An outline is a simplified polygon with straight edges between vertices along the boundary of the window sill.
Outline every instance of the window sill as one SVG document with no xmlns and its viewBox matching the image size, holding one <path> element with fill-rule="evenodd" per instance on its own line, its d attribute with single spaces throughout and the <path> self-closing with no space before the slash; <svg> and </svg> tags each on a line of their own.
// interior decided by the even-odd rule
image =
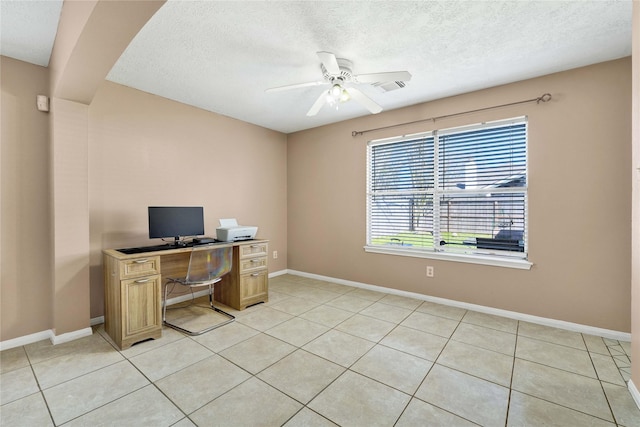
<svg viewBox="0 0 640 427">
<path fill-rule="evenodd" d="M 530 270 L 533 264 L 526 260 L 522 259 L 476 254 L 463 254 L 436 252 L 430 252 L 400 247 L 396 248 L 377 246 L 364 246 L 365 252 L 393 255 L 442 260 L 447 261 L 459 262 L 510 268 Z"/>
</svg>

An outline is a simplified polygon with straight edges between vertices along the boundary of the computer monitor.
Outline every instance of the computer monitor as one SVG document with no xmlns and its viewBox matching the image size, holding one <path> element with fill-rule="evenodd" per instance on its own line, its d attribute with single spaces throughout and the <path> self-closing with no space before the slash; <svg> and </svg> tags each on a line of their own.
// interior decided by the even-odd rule
<svg viewBox="0 0 640 427">
<path fill-rule="evenodd" d="M 179 245 L 180 237 L 204 235 L 204 224 L 203 207 L 180 207 L 166 206 L 160 207 L 154 206 L 148 208 L 149 238 L 174 238 L 175 245 Z"/>
</svg>

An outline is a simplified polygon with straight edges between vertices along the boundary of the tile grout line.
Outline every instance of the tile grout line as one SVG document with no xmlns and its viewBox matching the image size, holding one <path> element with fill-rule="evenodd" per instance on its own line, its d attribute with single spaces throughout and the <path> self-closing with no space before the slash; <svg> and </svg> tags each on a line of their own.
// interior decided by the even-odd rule
<svg viewBox="0 0 640 427">
<path fill-rule="evenodd" d="M 22 346 L 24 352 L 27 359 L 29 363 L 29 367 L 36 383 L 38 388 L 38 392 L 40 395 L 44 403 L 46 408 L 52 424 L 56 426 L 50 406 L 44 394 L 44 391 L 37 376 L 33 367 L 33 363 L 32 363 L 27 351 L 26 350 L 25 346 Z"/>
<path fill-rule="evenodd" d="M 253 338 L 259 335 L 264 335 L 278 340 L 286 344 L 294 346 L 296 348 L 292 352 L 288 353 L 276 361 L 260 370 L 255 374 L 247 370 L 225 356 L 215 352 L 218 356 L 231 363 L 249 374 L 250 377 L 226 391 L 223 395 L 240 386 L 251 379 L 255 379 L 262 382 L 269 387 L 283 394 L 289 398 L 301 404 L 303 406 L 282 424 L 283 425 L 294 417 L 305 408 L 310 410 L 328 420 L 332 422 L 332 421 L 307 406 L 309 402 L 310 402 L 345 373 L 348 369 L 334 362 L 309 352 L 300 346 L 297 346 L 287 342 L 279 338 L 266 333 L 269 329 L 264 331 L 258 330 L 248 325 L 238 322 L 242 325 L 258 331 L 258 334 L 252 336 L 242 341 L 235 344 L 229 348 Z M 306 403 L 301 402 L 292 396 L 270 384 L 258 377 L 258 374 L 268 369 L 286 358 L 298 350 L 306 352 L 341 367 L 346 370 L 342 373 L 321 390 L 311 399 Z M 357 313 L 353 313 L 350 317 L 346 319 L 314 338 L 314 340 L 324 335 Z M 207 405 L 222 396 L 220 395 L 203 405 L 201 408 Z M 289 319 L 272 326 L 270 330 L 286 322 L 291 319 Z M 292 319 L 301 317 L 299 315 L 293 315 Z M 293 295 L 285 294 L 291 297 L 300 298 Z M 320 304 L 316 307 L 327 304 L 326 302 Z M 302 345 L 305 345 L 309 342 L 307 342 Z M 283 313 L 290 314 L 283 311 Z M 302 313 L 303 315 L 306 311 Z M 318 324 L 320 323 L 312 322 Z"/>
<path fill-rule="evenodd" d="M 452 339 L 451 339 L 455 332 L 458 328 L 462 322 L 462 320 L 468 311 L 469 310 L 465 310 L 465 314 L 461 318 L 449 337 L 438 354 L 434 359 L 429 369 L 420 383 L 416 388 L 416 390 L 411 396 L 412 399 L 416 399 L 427 404 L 437 408 L 448 413 L 477 425 L 477 423 L 464 417 L 461 414 L 457 414 L 445 408 L 439 406 L 433 403 L 425 401 L 416 396 L 415 395 L 420 388 L 422 387 L 436 364 L 438 359 L 444 351 L 447 346 Z M 400 419 L 402 415 L 406 410 L 411 401 L 411 399 L 394 424 L 395 425 Z M 464 372 L 452 368 L 448 368 L 467 375 L 471 375 Z M 423 359 L 430 362 L 432 362 L 427 359 Z M 396 326 L 400 326 L 401 321 L 400 323 Z M 404 354 L 410 354 L 409 352 Z M 416 309 L 421 305 L 421 303 Z M 437 336 L 439 335 L 431 334 Z M 405 318 L 403 321 L 407 319 Z"/>
<path fill-rule="evenodd" d="M 510 385 L 509 388 L 510 388 L 509 400 L 510 398 L 511 398 L 511 394 L 513 381 L 513 375 L 515 368 L 515 361 L 516 357 L 515 356 L 515 352 L 517 348 L 517 337 L 518 337 L 520 333 L 519 329 L 517 329 L 516 332 L 516 347 L 514 348 L 514 352 L 513 357 L 514 359 L 512 367 L 512 373 Z M 543 342 L 556 343 L 546 340 L 537 338 L 533 338 L 533 339 L 542 341 Z M 444 346 L 443 348 L 436 359 L 441 356 L 443 349 L 444 351 Z M 572 410 L 576 411 L 576 410 L 575 409 L 566 407 L 562 405 L 559 405 L 566 408 Z M 447 339 L 447 344 L 452 339 L 451 337 L 452 335 Z M 402 321 L 398 323 L 397 323 L 394 329 L 402 323 Z M 595 418 L 600 418 L 598 417 L 594 417 L 593 415 L 589 414 L 584 414 Z M 462 319 L 458 322 L 458 326 L 462 323 Z M 551 366 L 545 364 L 541 364 L 542 366 L 546 366 L 551 367 Z M 423 384 L 425 379 L 426 379 L 426 375 L 425 378 L 421 383 L 421 385 Z M 379 342 L 376 344 L 380 345 L 384 345 Z M 570 346 L 562 345 L 566 347 L 573 348 Z M 418 309 L 417 308 L 413 310 L 414 312 Z M 576 374 L 577 373 L 571 372 L 572 374 Z M 537 362 L 532 362 L 538 364 L 540 364 Z M 429 369 L 432 370 L 433 366 Z M 579 412 L 584 413 L 581 411 L 577 411 L 577 412 Z M 587 377 L 592 379 L 594 379 L 591 377 Z M 490 329 L 494 329 L 495 328 L 488 328 Z M 533 396 L 531 396 L 535 398 L 537 397 Z M 458 416 L 460 415 L 456 414 L 454 414 Z M 518 326 L 519 328 L 519 324 L 518 322 Z M 583 341 L 584 343 L 584 339 L 583 337 Z M 556 368 L 554 369 L 558 369 L 560 368 Z M 510 399 L 509 401 L 509 405 L 510 403 Z M 551 402 L 549 403 L 553 403 L 555 402 Z M 508 417 L 508 413 L 507 411 L 507 415 Z M 432 313 L 427 313 L 430 314 Z M 561 345 L 563 344 L 558 344 Z M 597 371 L 596 374 L 597 376 Z M 508 407 L 507 410 L 508 412 Z"/>
<path fill-rule="evenodd" d="M 255 379 L 293 400 L 301 405 L 300 409 L 290 416 L 283 424 L 290 421 L 306 408 L 310 411 L 326 420 L 334 422 L 324 415 L 312 409 L 308 405 L 347 372 L 350 372 L 357 375 L 362 375 L 363 377 L 409 396 L 409 400 L 393 423 L 394 425 L 398 423 L 407 410 L 412 400 L 416 399 L 461 418 L 466 419 L 460 415 L 425 401 L 416 397 L 416 393 L 425 383 L 429 375 L 449 344 L 453 341 L 459 342 L 452 337 L 460 327 L 462 323 L 468 324 L 463 321 L 469 310 L 465 310 L 464 315 L 457 322 L 456 326 L 446 339 L 446 341 L 435 357 L 433 363 L 429 360 L 385 345 L 380 342 L 388 336 L 400 326 L 410 316 L 416 313 L 421 313 L 451 320 L 455 320 L 448 317 L 428 312 L 418 311 L 422 304 L 419 304 L 408 313 L 405 317 L 398 321 L 389 322 L 395 325 L 377 341 L 372 341 L 357 335 L 352 334 L 351 332 L 341 331 L 335 328 L 357 315 L 365 316 L 374 319 L 383 320 L 373 316 L 360 313 L 365 309 L 377 303 L 392 307 L 406 309 L 406 307 L 379 301 L 384 298 L 374 301 L 356 296 L 351 297 L 365 300 L 371 303 L 367 307 L 355 312 L 350 312 L 350 316 L 336 324 L 330 327 L 322 325 L 329 328 L 324 333 L 301 345 L 296 345 L 283 340 L 264 331 L 255 329 L 258 333 L 239 342 L 244 342 L 260 334 L 270 337 L 282 342 L 294 346 L 293 350 L 254 374 L 250 372 L 201 343 L 193 338 L 184 334 L 181 334 L 183 338 L 189 338 L 211 353 L 208 357 L 215 355 L 223 359 L 249 374 L 249 377 L 237 385 L 212 399 L 190 413 L 195 412 L 251 379 Z M 341 367 L 343 371 L 327 385 L 320 390 L 306 403 L 304 403 L 291 396 L 277 387 L 272 385 L 258 377 L 258 375 L 291 355 L 300 350 L 309 353 L 326 361 Z M 381 381 L 355 371 L 352 368 L 369 353 L 378 346 L 387 348 L 431 362 L 431 365 L 413 393 L 407 393 L 393 386 L 387 384 Z M 372 342 L 373 346 L 346 367 L 302 348 L 306 344 L 330 332 L 331 331 L 337 331 L 361 339 Z M 513 359 L 511 370 L 511 375 L 508 388 L 509 388 L 505 420 L 505 426 L 508 425 L 510 406 L 512 402 L 513 385 L 515 369 L 516 356 L 520 334 L 520 321 L 517 321 L 516 326 L 514 351 L 512 355 Z M 156 382 L 152 381 L 126 356 L 120 350 L 116 349 L 123 358 L 151 384 L 174 406 L 177 408 L 184 417 L 177 421 L 178 422 L 185 419 L 191 421 L 189 415 L 163 392 L 156 384 Z M 586 343 L 585 335 L 581 333 L 582 342 L 584 343 L 590 358 L 591 364 L 595 372 L 596 376 L 606 400 L 614 423 L 618 423 L 612 408 L 610 400 L 604 388 L 604 381 L 600 379 L 600 375 L 595 365 L 592 353 Z M 34 366 L 24 346 L 22 346 L 30 368 L 38 387 L 39 392 L 46 406 L 51 422 L 55 424 L 47 401 L 44 396 L 43 390 L 34 371 Z M 334 307 L 326 304 L 342 296 L 346 296 L 355 290 L 353 290 L 340 294 L 336 297 L 328 301 L 325 301 L 310 309 L 292 316 L 292 318 L 279 323 L 269 329 L 275 328 L 283 323 L 295 318 L 304 319 L 301 315 L 315 308 L 325 306 L 343 310 L 338 307 Z M 148 384 L 141 387 L 102 405 L 84 413 L 70 420 L 65 421 L 65 423 L 84 416 L 118 400 L 124 397 L 140 390 L 148 385 Z M 597 419 L 603 419 L 563 405 L 525 393 L 524 394 L 540 400 L 566 408 L 570 410 L 579 412 Z M 611 346 L 604 342 L 610 357 L 618 371 L 622 370 L 615 362 Z M 580 374 L 535 361 L 529 361 L 529 362 L 571 373 L 575 375 L 580 375 Z M 494 384 L 501 385 L 478 376 L 467 373 L 458 369 L 448 368 L 462 373 Z M 528 337 L 535 340 L 559 345 L 563 345 L 542 338 Z M 444 338 L 440 335 L 430 333 L 417 328 L 403 326 L 410 329 L 419 331 Z M 113 347 L 113 343 L 96 330 L 94 333 L 98 333 L 102 339 L 106 341 Z M 493 330 L 504 332 L 499 329 L 471 323 L 473 325 Z M 316 289 L 323 289 L 319 286 L 304 283 L 303 285 Z M 288 297 L 307 299 L 297 296 L 280 292 Z M 177 371 L 179 372 L 201 361 L 197 361 Z M 254 330 L 251 326 L 239 322 L 244 326 Z M 98 369 L 81 375 L 80 377 L 97 371 Z M 119 363 L 119 361 L 106 365 L 111 366 L 115 363 Z M 626 351 L 622 348 L 623 353 L 626 355 Z M 564 347 L 574 348 L 569 345 Z M 147 351 L 154 351 L 154 348 Z M 621 345 L 618 341 L 616 345 Z M 170 343 L 161 345 L 161 347 Z M 284 313 L 292 314 L 285 311 Z M 234 345 L 240 344 L 236 342 Z M 146 351 L 140 354 L 145 354 Z M 105 366 L 99 369 L 107 367 Z M 321 325 L 320 323 L 314 322 Z"/>
<path fill-rule="evenodd" d="M 614 423 L 617 427 L 619 425 L 609 398 L 604 388 L 603 382 L 601 379 L 590 352 L 588 352 L 590 360 L 597 377 L 599 384 L 608 406 Z M 584 337 L 584 334 L 580 334 L 582 338 L 587 349 L 589 348 Z M 609 349 L 608 346 L 607 344 L 607 349 Z M 605 344 L 606 346 L 606 341 Z M 616 367 L 617 369 L 617 364 Z"/>
<path fill-rule="evenodd" d="M 33 364 L 25 348 L 25 352 L 35 379 L 38 385 L 39 391 L 47 408 L 52 424 L 55 426 L 63 425 L 94 411 L 100 408 L 116 401 L 124 397 L 145 387 L 146 385 L 138 389 L 132 391 L 92 409 L 84 413 L 78 415 L 68 420 L 61 424 L 56 423 L 50 408 L 50 406 L 44 394 L 44 390 L 41 385 L 33 368 Z M 73 378 L 63 381 L 48 388 L 52 388 L 69 382 L 98 371 L 105 368 L 112 366 L 123 361 L 126 361 L 136 369 L 137 369 L 125 356 L 121 354 L 121 351 L 113 346 L 105 337 L 100 334 L 98 334 L 104 341 L 111 345 L 111 347 L 121 355 L 123 359 L 107 365 Z M 45 359 L 48 360 L 52 360 L 58 357 L 61 357 L 65 355 L 61 355 L 56 357 Z M 141 373 L 152 385 L 154 383 Z"/>
<path fill-rule="evenodd" d="M 380 341 L 385 338 L 384 337 L 376 342 L 375 341 L 374 347 L 373 347 L 360 357 L 348 367 L 347 367 L 343 373 L 318 393 L 317 392 L 316 396 L 318 395 L 338 378 L 344 374 L 347 371 L 356 372 L 351 370 L 351 367 L 355 365 L 355 363 L 367 354 L 377 345 L 384 345 L 380 343 Z M 433 367 L 442 353 L 446 347 L 446 346 L 451 340 L 452 336 L 460 325 L 461 322 L 462 324 L 462 319 L 460 319 L 454 330 L 449 336 L 445 345 L 441 351 L 439 353 L 432 365 L 429 371 L 430 372 Z M 513 374 L 515 366 L 515 349 L 517 346 L 517 339 L 519 332 L 518 328 L 517 330 L 516 328 L 516 347 L 514 347 L 514 355 L 513 353 L 514 360 L 512 366 L 512 375 L 510 380 L 509 393 L 509 398 L 510 400 L 511 392 L 511 386 L 513 379 Z M 421 306 L 419 305 L 410 312 L 407 316 L 399 322 L 395 323 L 395 325 L 385 336 L 389 335 L 393 330 L 394 330 L 405 320 L 412 314 L 418 312 L 417 309 Z M 358 314 L 360 314 L 361 309 L 359 312 L 352 313 L 350 317 L 344 320 L 331 328 L 327 331 L 325 333 L 329 332 L 331 330 L 337 330 L 336 328 L 341 324 L 343 323 L 354 316 Z M 376 303 L 376 302 L 380 302 L 382 304 L 398 307 L 391 304 L 388 304 L 379 300 L 377 301 L 371 302 L 368 307 Z M 372 378 L 369 378 L 372 380 L 384 385 L 387 385 L 379 381 Z M 267 334 L 266 331 L 258 331 L 261 333 L 271 336 L 272 335 Z M 332 300 L 321 303 L 320 305 L 325 305 Z M 508 402 L 507 409 L 507 418 L 508 416 L 508 412 L 509 404 Z M 415 397 L 415 391 L 411 396 L 412 398 Z M 342 295 L 348 295 L 349 293 L 348 291 L 347 293 L 343 293 Z M 300 314 L 298 314 L 294 317 L 296 317 L 300 318 Z M 349 332 L 344 331 L 344 333 L 351 335 Z M 405 411 L 408 405 L 403 409 L 403 413 Z M 424 381 L 428 375 L 428 372 L 427 374 L 423 380 L 424 383 Z M 307 407 L 307 405 L 303 403 L 303 407 Z M 297 349 L 302 349 L 302 347 L 297 347 Z M 257 378 L 257 373 L 256 375 L 252 375 Z M 264 384 L 266 384 L 272 387 L 274 387 L 266 383 Z M 353 335 L 359 338 L 362 338 L 355 335 Z M 268 370 L 269 367 L 264 368 Z M 287 355 L 288 356 L 284 356 L 281 360 L 285 357 L 289 356 Z M 426 313 L 432 315 L 434 315 L 430 313 Z M 375 318 L 372 316 L 367 316 L 370 317 Z M 285 392 L 284 394 L 288 396 Z M 455 415 L 459 416 L 460 415 L 454 414 Z M 444 317 L 442 316 L 437 316 L 440 317 Z M 364 376 L 368 378 L 370 377 Z M 277 325 L 273 326 L 276 327 Z M 311 408 L 308 409 L 312 410 Z M 335 297 L 338 298 L 340 297 Z M 273 337 L 276 338 L 278 337 Z M 278 362 L 273 362 L 276 363 Z"/>
<path fill-rule="evenodd" d="M 50 408 L 49 402 L 44 394 L 44 390 L 41 385 L 33 368 L 33 364 L 25 348 L 25 352 L 29 361 L 34 377 L 37 383 L 50 416 L 53 425 L 56 426 L 65 424 L 99 408 L 119 399 L 115 399 L 89 411 L 68 420 L 61 424 L 56 423 Z M 121 360 L 115 362 L 85 373 L 76 377 L 71 378 L 51 386 L 48 389 L 73 381 L 85 376 L 121 362 Z M 121 352 L 102 335 L 98 334 L 102 340 L 103 340 L 119 353 Z M 37 363 L 42 363 L 67 355 L 63 354 L 61 355 L 45 359 Z M 128 361 L 122 354 L 123 359 Z M 92 330 L 92 334 L 96 332 Z M 128 393 L 124 395 L 130 394 Z"/>
<path fill-rule="evenodd" d="M 308 407 L 308 404 L 314 400 L 318 396 L 332 384 L 345 374 L 345 372 L 350 371 L 349 367 L 345 367 L 323 357 L 310 352 L 302 348 L 305 345 L 309 342 L 305 342 L 302 346 L 294 346 L 295 350 L 285 355 L 273 363 L 265 367 L 261 370 L 254 374 L 248 371 L 222 355 L 216 353 L 221 357 L 249 373 L 251 377 L 227 391 L 225 394 L 249 380 L 254 378 L 259 381 L 279 392 L 302 405 L 302 407 L 288 418 L 282 425 L 286 424 L 305 408 L 315 413 L 333 423 L 332 420 Z M 276 364 L 283 360 L 287 357 L 296 352 L 297 351 L 303 351 L 320 358 L 330 363 L 337 365 L 345 370 L 319 391 L 306 403 L 304 403 L 292 396 L 270 384 L 258 377 L 258 374 L 265 371 Z M 310 342 L 321 337 L 322 336 L 333 330 L 339 325 L 356 315 L 359 312 L 350 312 L 351 316 L 343 320 L 318 336 L 309 341 Z M 268 336 L 290 345 L 294 345 L 267 333 L 267 331 L 276 327 L 288 321 L 286 320 L 279 323 L 264 331 L 257 330 L 260 334 Z M 329 302 L 345 295 L 346 293 L 321 303 L 314 308 L 325 305 Z M 313 309 L 311 309 L 299 314 L 293 315 L 292 319 L 297 318 L 308 320 L 299 316 Z M 219 398 L 219 396 L 202 406 L 203 407 Z M 291 297 L 305 299 L 294 295 L 285 294 Z M 256 336 L 255 335 L 241 342 L 244 342 Z M 319 324 L 326 327 L 326 325 L 314 322 L 313 323 Z M 242 324 L 243 325 L 251 328 L 251 326 Z M 282 311 L 287 314 L 292 314 L 286 312 Z M 333 307 L 330 304 L 329 307 Z M 334 308 L 338 309 L 340 308 L 334 307 Z"/>
<path fill-rule="evenodd" d="M 86 412 L 77 416 L 74 419 L 80 418 L 101 408 L 113 403 L 125 397 L 137 392 L 150 385 L 151 385 L 155 388 L 171 402 L 180 412 L 184 413 L 180 407 L 179 407 L 170 399 L 156 386 L 155 382 L 146 376 L 129 358 L 122 354 L 122 350 L 118 349 L 115 345 L 108 340 L 101 334 L 99 334 L 102 338 L 114 348 L 123 358 L 126 362 L 142 375 L 149 383 L 137 389 L 131 391 L 115 399 L 105 403 Z M 73 420 L 69 420 L 65 423 L 67 423 Z"/>
<path fill-rule="evenodd" d="M 379 341 L 375 343 L 373 348 L 378 345 L 398 351 L 408 355 L 422 359 L 432 363 L 432 365 L 420 384 L 416 389 L 416 391 L 410 395 L 412 399 L 414 398 L 454 415 L 457 417 L 461 418 L 476 424 L 476 423 L 466 418 L 459 414 L 454 413 L 444 408 L 442 408 L 429 402 L 424 401 L 415 396 L 415 394 L 420 387 L 424 382 L 433 368 L 436 364 L 438 359 L 444 351 L 449 342 L 452 341 L 452 337 L 455 332 L 462 323 L 469 324 L 489 329 L 500 332 L 505 332 L 500 329 L 479 325 L 473 323 L 463 322 L 464 318 L 470 310 L 464 310 L 465 312 L 463 316 L 457 321 L 457 325 L 448 337 L 428 332 L 408 326 L 401 325 L 401 323 L 414 313 L 420 313 L 444 319 L 455 321 L 455 319 L 437 314 L 418 311 L 418 309 L 423 303 L 417 305 L 414 309 L 410 309 L 411 313 L 407 314 L 402 320 L 395 324 L 394 328 L 385 335 L 385 337 L 398 327 L 402 326 L 409 329 L 433 335 L 447 340 L 433 361 L 417 356 L 395 348 L 386 346 Z M 364 308 L 358 312 L 352 313 L 352 316 L 351 316 L 333 327 L 332 329 L 334 329 L 338 326 L 359 313 L 363 310 L 372 305 L 378 302 L 385 305 L 397 308 L 405 309 L 405 307 L 387 303 L 382 301 L 383 297 Z M 364 377 L 383 385 L 403 393 L 409 394 L 405 392 L 382 382 L 374 378 L 371 378 L 367 376 L 351 370 L 351 368 L 357 361 L 357 360 L 345 369 L 356 374 L 364 376 Z M 487 380 L 484 378 L 453 368 L 447 368 L 466 375 L 503 387 L 503 385 Z M 339 331 L 355 337 L 363 339 L 363 338 L 345 331 Z M 357 359 L 359 360 L 367 354 L 371 349 Z M 410 401 L 409 402 L 402 412 L 406 410 Z M 348 292 L 342 295 L 347 295 L 351 292 Z M 332 363 L 336 363 L 326 359 L 324 359 Z M 372 316 L 366 316 L 373 318 Z M 511 334 L 516 336 L 517 334 Z M 487 351 L 493 351 L 492 349 Z M 326 304 L 327 302 L 321 304 Z M 497 352 L 499 354 L 503 354 L 498 352 Z"/>
<path fill-rule="evenodd" d="M 514 348 L 512 358 L 513 358 L 509 386 L 509 391 L 507 401 L 507 407 L 505 421 L 505 427 L 509 426 L 508 425 L 510 408 L 513 390 L 513 379 L 515 371 L 516 355 L 517 350 L 520 327 L 520 321 L 517 321 L 516 326 L 516 330 Z"/>
<path fill-rule="evenodd" d="M 367 376 L 352 370 L 351 368 L 360 360 L 374 348 L 378 345 L 385 346 L 379 342 L 390 334 L 394 330 L 407 318 L 412 314 L 416 312 L 418 307 L 422 304 L 420 304 L 417 306 L 399 322 L 388 332 L 378 341 L 369 341 L 375 344 L 356 360 L 347 367 L 337 364 L 337 365 L 344 369 L 344 371 L 330 382 L 328 384 L 315 394 L 315 396 L 308 401 L 310 402 L 304 403 L 299 401 L 294 397 L 289 395 L 285 392 L 277 388 L 261 379 L 257 377 L 257 373 L 253 376 L 257 379 L 263 382 L 267 385 L 282 393 L 303 405 L 303 407 L 289 418 L 290 419 L 292 418 L 303 409 L 306 408 L 316 413 L 318 413 L 308 406 L 308 403 L 312 402 L 319 395 L 334 383 L 347 372 L 351 372 L 357 375 L 360 375 L 368 379 L 378 383 L 384 386 L 405 394 L 409 395 L 410 398 L 400 415 L 405 411 L 411 401 L 411 399 L 415 397 L 415 392 L 410 395 L 408 393 L 386 384 L 374 378 L 371 378 Z M 373 317 L 360 314 L 362 310 L 364 310 L 369 307 L 381 300 L 371 301 L 365 298 L 364 300 L 371 303 L 368 306 L 359 311 L 355 312 L 350 312 L 351 316 L 343 320 L 332 327 L 319 336 L 313 339 L 316 339 L 324 335 L 332 330 L 350 335 L 356 338 L 368 340 L 364 338 L 357 336 L 345 331 L 342 331 L 335 329 L 340 325 L 350 319 L 359 314 L 368 317 L 373 318 Z M 297 348 L 294 352 L 288 354 L 279 360 L 261 370 L 261 373 L 298 350 L 304 351 L 315 356 L 327 361 L 328 362 L 333 364 L 337 363 L 318 355 L 311 353 L 299 346 Z M 318 306 L 324 305 L 338 298 L 337 297 L 330 300 L 323 302 Z M 293 318 L 298 318 L 305 319 L 299 316 L 307 312 L 304 312 L 294 316 Z M 388 304 L 384 304 L 397 308 L 404 308 L 396 305 Z M 348 291 L 348 292 L 341 294 L 341 296 L 345 296 L 354 291 Z M 268 329 L 267 331 L 259 331 L 265 335 L 272 336 L 267 334 Z M 317 414 L 324 418 L 333 422 L 321 414 Z M 277 327 L 279 324 L 272 327 L 273 328 Z M 398 418 L 394 424 L 400 419 Z M 279 338 L 271 336 L 274 338 L 279 339 Z M 358 296 L 353 298 L 359 298 Z M 337 307 L 333 308 L 341 309 Z M 428 375 L 428 371 L 425 377 Z M 328 305 L 330 307 L 334 306 Z M 304 344 L 305 346 L 308 342 Z M 314 340 L 310 340 L 310 342 Z"/>
</svg>

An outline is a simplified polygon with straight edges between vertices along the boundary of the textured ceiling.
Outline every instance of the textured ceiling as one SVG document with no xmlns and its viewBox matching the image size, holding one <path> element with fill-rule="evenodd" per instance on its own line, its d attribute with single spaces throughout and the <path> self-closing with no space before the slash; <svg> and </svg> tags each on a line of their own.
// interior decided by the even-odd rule
<svg viewBox="0 0 640 427">
<path fill-rule="evenodd" d="M 34 64 L 47 67 L 54 42 L 63 1 L 59 0 L 39 1 L 0 0 L 0 54 Z"/>
<path fill-rule="evenodd" d="M 335 109 L 325 105 L 315 117 L 307 117 L 306 113 L 325 87 L 317 86 L 266 94 L 267 88 L 322 79 L 317 51 L 328 51 L 353 62 L 353 72 L 359 74 L 403 70 L 409 71 L 413 77 L 402 89 L 386 92 L 367 84 L 357 85 L 361 90 L 387 110 L 631 55 L 631 1 L 497 1 L 378 1 L 302 2 L 278 1 L 168 1 L 137 35 L 106 78 L 111 81 L 258 125 L 287 133 L 370 114 L 367 110 L 352 100 Z M 2 55 L 15 56 L 4 51 L 6 4 L 2 0 Z M 39 40 L 26 34 L 33 25 L 21 21 L 26 46 Z M 40 46 L 23 48 L 36 51 Z M 16 2 L 48 4 L 52 2 Z"/>
</svg>

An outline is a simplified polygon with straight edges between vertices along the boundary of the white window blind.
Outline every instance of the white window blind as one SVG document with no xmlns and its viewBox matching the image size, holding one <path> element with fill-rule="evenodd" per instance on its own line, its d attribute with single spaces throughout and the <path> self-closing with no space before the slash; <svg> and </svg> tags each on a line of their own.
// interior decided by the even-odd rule
<svg viewBox="0 0 640 427">
<path fill-rule="evenodd" d="M 401 247 L 408 250 L 493 255 L 501 257 L 526 258 L 527 216 L 527 125 L 525 117 L 459 128 L 445 129 L 422 134 L 370 142 L 368 146 L 367 246 Z"/>
</svg>

